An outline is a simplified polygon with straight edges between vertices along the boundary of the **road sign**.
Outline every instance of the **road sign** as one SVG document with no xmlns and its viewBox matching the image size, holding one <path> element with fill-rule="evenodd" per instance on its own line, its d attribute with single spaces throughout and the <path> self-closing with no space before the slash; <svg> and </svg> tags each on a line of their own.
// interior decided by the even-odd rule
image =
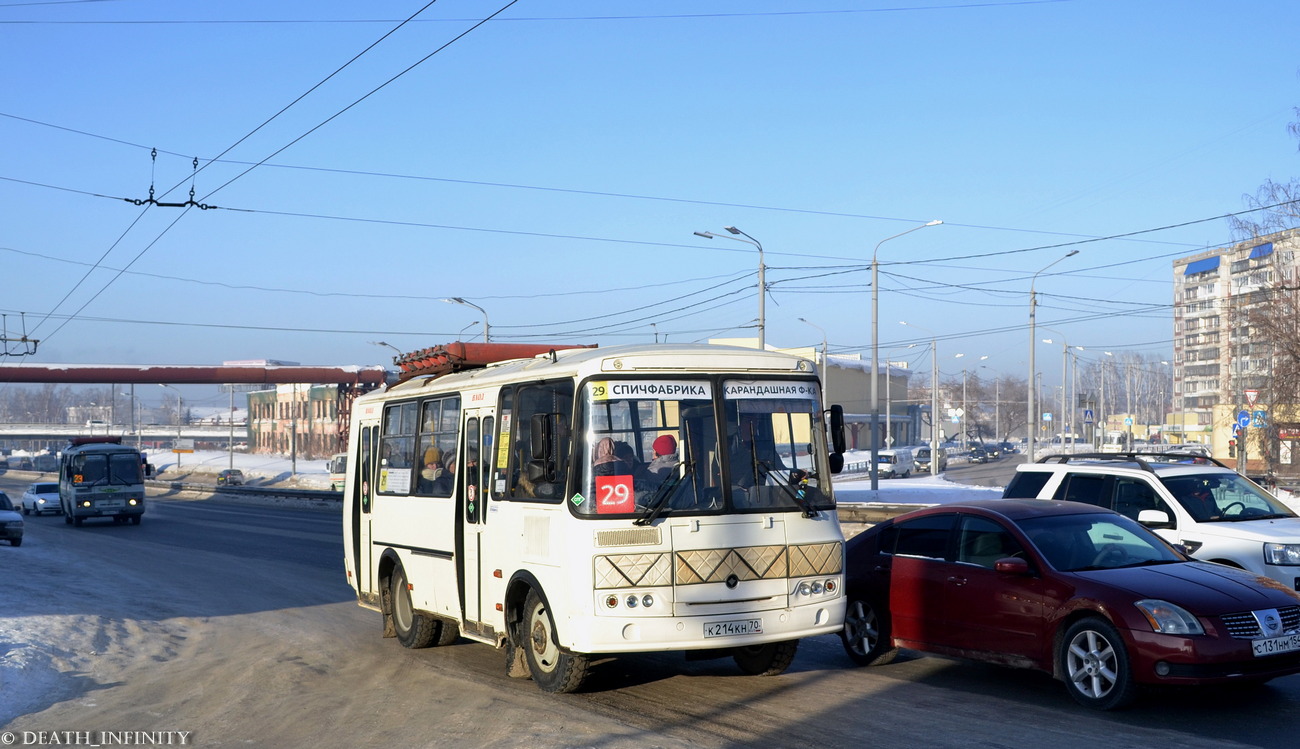
<svg viewBox="0 0 1300 749">
<path fill-rule="evenodd" d="M 1257 400 L 1259 391 L 1255 389 L 1249 389 L 1244 391 L 1245 398 L 1248 406 L 1253 407 Z"/>
<path fill-rule="evenodd" d="M 1048 412 L 1045 412 L 1042 417 L 1042 420 L 1046 422 L 1052 422 L 1052 413 Z"/>
<path fill-rule="evenodd" d="M 1267 415 L 1265 411 L 1261 410 L 1252 411 L 1251 426 L 1257 428 L 1264 428 L 1267 424 Z"/>
<path fill-rule="evenodd" d="M 1090 424 L 1094 423 L 1094 411 L 1091 409 L 1085 409 L 1083 413 L 1083 420 L 1085 424 Z"/>
<path fill-rule="evenodd" d="M 1124 422 L 1125 425 L 1130 426 L 1134 423 L 1132 417 L 1125 417 Z"/>
<path fill-rule="evenodd" d="M 1240 410 L 1236 417 L 1236 425 L 1240 430 L 1250 425 L 1251 417 L 1250 413 L 1245 410 Z"/>
</svg>

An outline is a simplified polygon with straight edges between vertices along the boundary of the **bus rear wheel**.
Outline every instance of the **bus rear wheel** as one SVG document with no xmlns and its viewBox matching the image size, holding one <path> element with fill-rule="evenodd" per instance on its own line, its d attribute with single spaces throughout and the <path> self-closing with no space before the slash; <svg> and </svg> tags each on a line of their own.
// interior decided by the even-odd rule
<svg viewBox="0 0 1300 749">
<path fill-rule="evenodd" d="M 526 597 L 523 636 L 525 653 L 533 681 L 544 691 L 551 693 L 569 693 L 579 688 L 586 676 L 590 661 L 585 657 L 561 651 L 557 643 L 554 621 L 548 605 L 536 591 L 532 589 Z"/>
<path fill-rule="evenodd" d="M 791 665 L 798 647 L 798 639 L 753 646 L 736 647 L 733 651 L 733 659 L 739 668 L 748 675 L 769 676 L 781 674 Z"/>
<path fill-rule="evenodd" d="M 430 647 L 438 637 L 439 623 L 436 619 L 419 613 L 414 609 L 406 576 L 403 568 L 399 566 L 394 569 L 390 582 L 390 596 L 391 616 L 397 638 L 404 647 L 414 649 Z"/>
</svg>

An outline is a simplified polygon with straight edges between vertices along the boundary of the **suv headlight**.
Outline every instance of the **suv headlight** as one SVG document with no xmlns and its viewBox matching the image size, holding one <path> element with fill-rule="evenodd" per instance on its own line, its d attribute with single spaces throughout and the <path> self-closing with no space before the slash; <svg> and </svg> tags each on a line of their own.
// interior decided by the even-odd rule
<svg viewBox="0 0 1300 749">
<path fill-rule="evenodd" d="M 1264 543 L 1264 556 L 1266 563 L 1274 565 L 1300 565 L 1300 544 Z"/>
<path fill-rule="evenodd" d="M 1179 635 L 1204 635 L 1204 629 L 1197 618 L 1181 607 L 1163 600 L 1153 599 L 1144 599 L 1135 603 L 1156 632 Z"/>
</svg>

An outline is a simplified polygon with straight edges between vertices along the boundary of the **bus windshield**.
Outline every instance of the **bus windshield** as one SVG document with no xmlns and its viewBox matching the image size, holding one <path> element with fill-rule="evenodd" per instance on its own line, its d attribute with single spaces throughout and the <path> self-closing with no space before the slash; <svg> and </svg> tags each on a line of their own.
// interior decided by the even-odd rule
<svg viewBox="0 0 1300 749">
<path fill-rule="evenodd" d="M 140 453 L 130 452 L 104 454 L 88 454 L 76 456 L 72 465 L 73 482 L 79 484 L 137 485 L 143 483 Z"/>
<path fill-rule="evenodd" d="M 611 380 L 586 383 L 582 400 L 579 485 L 571 501 L 578 516 L 638 515 L 647 521 L 662 514 L 716 514 L 755 510 L 812 511 L 834 507 L 822 482 L 829 472 L 813 432 L 821 427 L 816 382 L 724 380 L 721 392 L 708 380 Z"/>
</svg>

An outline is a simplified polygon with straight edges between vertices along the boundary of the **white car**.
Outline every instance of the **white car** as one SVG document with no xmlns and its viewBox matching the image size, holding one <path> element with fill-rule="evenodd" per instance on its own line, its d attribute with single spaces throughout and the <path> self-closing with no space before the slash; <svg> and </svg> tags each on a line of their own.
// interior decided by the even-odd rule
<svg viewBox="0 0 1300 749">
<path fill-rule="evenodd" d="M 29 515 L 34 513 L 38 516 L 47 512 L 57 514 L 61 513 L 59 493 L 59 484 L 52 482 L 37 482 L 30 485 L 21 498 L 21 505 L 23 513 Z"/>
<path fill-rule="evenodd" d="M 1253 482 L 1210 457 L 1136 452 L 1057 455 L 1042 458 L 1039 462 L 1017 466 L 1017 472 L 1004 491 L 1004 498 L 1035 498 L 1080 502 L 1111 509 L 1140 523 L 1172 543 L 1183 545 L 1195 559 L 1229 565 L 1272 578 L 1292 590 L 1300 590 L 1300 518 L 1287 506 Z"/>
</svg>

